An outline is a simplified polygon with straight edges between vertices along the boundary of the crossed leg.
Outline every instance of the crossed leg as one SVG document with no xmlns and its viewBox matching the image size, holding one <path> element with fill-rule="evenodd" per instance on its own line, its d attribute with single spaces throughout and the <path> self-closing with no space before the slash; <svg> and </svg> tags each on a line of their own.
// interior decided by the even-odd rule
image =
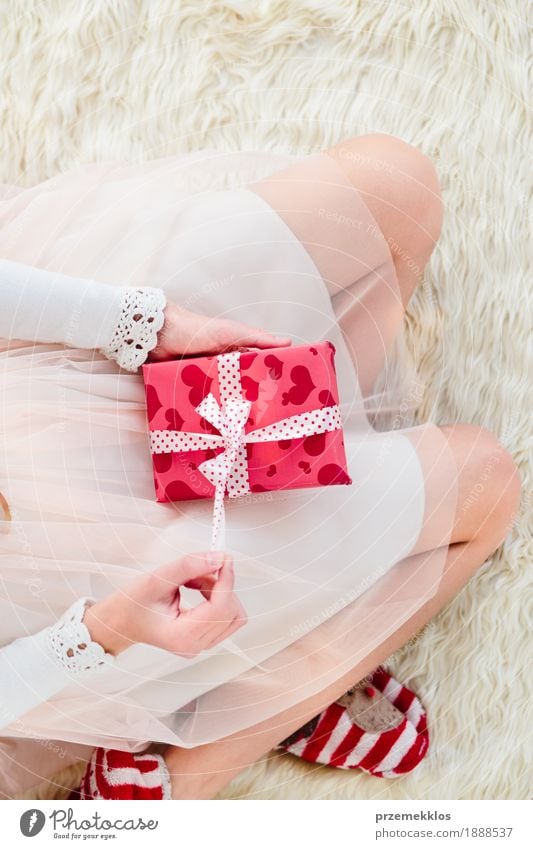
<svg viewBox="0 0 533 849">
<path fill-rule="evenodd" d="M 415 634 L 449 602 L 504 539 L 518 505 L 520 485 L 514 462 L 492 434 L 473 425 L 455 425 L 440 429 L 455 462 L 459 484 L 455 520 L 440 584 L 434 596 L 397 630 L 331 686 L 269 720 L 219 741 L 191 749 L 169 748 L 165 753 L 175 799 L 211 798 L 236 775 L 343 694 L 356 681 L 361 680 Z M 368 136 L 345 142 L 327 151 L 364 198 L 388 244 L 396 269 L 397 288 L 390 287 L 383 302 L 371 301 L 369 310 L 346 311 L 349 320 L 343 330 L 349 336 L 353 357 L 358 360 L 358 345 L 372 346 L 377 357 L 379 349 L 386 353 L 388 330 L 394 328 L 415 287 L 439 235 L 441 219 L 440 193 L 433 166 L 420 152 L 394 137 Z M 334 297 L 350 296 L 350 262 L 358 261 L 316 240 L 316 229 L 312 235 L 299 231 L 306 216 L 290 214 L 306 205 L 304 180 L 295 185 L 289 169 L 276 179 L 287 180 L 285 193 L 274 192 L 269 180 L 253 187 L 275 207 L 310 250 Z M 435 506 L 429 503 L 422 533 L 412 557 L 412 561 L 443 544 L 442 529 Z M 364 378 L 370 388 L 375 374 L 368 371 Z M 376 327 L 376 306 L 385 309 Z M 324 204 L 331 202 L 327 188 L 324 195 Z M 431 463 L 431 456 L 424 458 L 422 449 L 422 462 Z"/>
</svg>

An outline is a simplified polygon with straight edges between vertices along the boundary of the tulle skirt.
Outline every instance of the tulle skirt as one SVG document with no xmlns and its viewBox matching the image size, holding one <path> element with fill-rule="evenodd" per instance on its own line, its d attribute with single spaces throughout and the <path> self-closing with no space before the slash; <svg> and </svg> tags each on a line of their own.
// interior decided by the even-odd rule
<svg viewBox="0 0 533 849">
<path fill-rule="evenodd" d="M 227 641 L 189 660 L 143 644 L 121 654 L 114 669 L 73 684 L 2 731 L 2 792 L 15 795 L 98 745 L 140 751 L 152 742 L 193 747 L 253 726 L 327 687 L 366 656 L 438 591 L 454 519 L 456 468 L 439 429 L 430 424 L 414 426 L 412 417 L 423 392 L 398 343 L 402 315 L 401 298 L 389 247 L 363 199 L 331 156 L 319 154 L 299 159 L 271 154 L 223 154 L 209 151 L 138 165 L 93 165 L 24 190 L 5 186 L 0 193 L 0 256 L 117 285 L 160 285 L 169 298 L 197 312 L 234 318 L 291 337 L 296 344 L 328 339 L 334 343 L 351 486 L 252 494 L 226 503 L 226 547 L 235 559 L 236 587 L 248 615 L 248 623 Z M 12 521 L 0 523 L 0 645 L 49 625 L 80 595 L 100 598 L 129 583 L 132 578 L 184 553 L 209 548 L 211 502 L 155 503 L 141 375 L 123 372 L 97 352 L 72 347 L 0 340 L 0 489 L 9 505 Z"/>
</svg>

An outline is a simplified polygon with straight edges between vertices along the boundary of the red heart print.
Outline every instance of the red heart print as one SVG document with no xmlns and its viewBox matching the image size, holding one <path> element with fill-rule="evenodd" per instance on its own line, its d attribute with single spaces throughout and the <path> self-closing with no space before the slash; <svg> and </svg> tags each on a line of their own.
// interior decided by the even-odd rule
<svg viewBox="0 0 533 849">
<path fill-rule="evenodd" d="M 178 410 L 174 408 L 166 409 L 165 416 L 170 429 L 176 431 L 180 431 L 182 427 L 185 420 L 183 418 L 180 414 Z"/>
<path fill-rule="evenodd" d="M 148 416 L 150 422 L 162 406 L 162 404 L 159 398 L 156 388 L 150 384 L 146 384 L 146 399 Z"/>
<path fill-rule="evenodd" d="M 184 367 L 180 373 L 183 383 L 191 388 L 189 392 L 189 400 L 192 406 L 196 407 L 211 390 L 213 379 L 209 377 L 197 366 L 192 364 Z"/>
<path fill-rule="evenodd" d="M 165 488 L 165 496 L 170 501 L 178 501 L 198 498 L 200 496 L 184 482 L 179 480 L 169 482 Z"/>
<path fill-rule="evenodd" d="M 259 383 L 248 376 L 245 375 L 241 377 L 241 385 L 244 396 L 246 400 L 253 402 L 257 401 L 259 393 Z"/>
<path fill-rule="evenodd" d="M 324 486 L 338 484 L 350 484 L 353 482 L 344 469 L 336 464 L 333 463 L 322 466 L 318 473 L 318 480 L 320 484 Z"/>
<path fill-rule="evenodd" d="M 164 453 L 160 454 L 153 454 L 153 463 L 155 471 L 159 474 L 169 471 L 172 465 L 172 453 Z"/>
<path fill-rule="evenodd" d="M 283 362 L 274 355 L 270 354 L 265 357 L 265 366 L 268 368 L 270 377 L 275 380 L 279 380 L 282 376 L 283 370 Z"/>
<path fill-rule="evenodd" d="M 321 404 L 325 406 L 336 406 L 336 401 L 334 397 L 330 391 L 326 389 L 321 390 L 318 397 Z"/>
<path fill-rule="evenodd" d="M 288 404 L 300 405 L 305 403 L 305 402 L 315 387 L 308 368 L 302 365 L 297 365 L 291 370 L 290 377 L 293 383 L 288 392 L 283 393 L 282 398 L 282 405 L 286 406 Z"/>
<path fill-rule="evenodd" d="M 317 456 L 324 452 L 326 437 L 326 433 L 314 434 L 304 438 L 303 447 L 306 453 L 312 456 Z"/>
</svg>

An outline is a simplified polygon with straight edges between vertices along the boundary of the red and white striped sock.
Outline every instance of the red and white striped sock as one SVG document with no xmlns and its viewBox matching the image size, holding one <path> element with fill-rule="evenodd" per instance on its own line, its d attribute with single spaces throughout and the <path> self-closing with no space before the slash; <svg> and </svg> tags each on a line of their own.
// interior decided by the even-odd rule
<svg viewBox="0 0 533 849">
<path fill-rule="evenodd" d="M 80 786 L 79 795 L 81 800 L 128 799 L 139 800 L 143 799 L 158 800 L 171 799 L 170 777 L 164 760 L 161 755 L 145 754 L 138 755 L 120 751 L 96 748 L 89 762 Z"/>
<path fill-rule="evenodd" d="M 418 765 L 428 752 L 429 738 L 426 713 L 420 701 L 412 691 L 395 680 L 390 674 L 380 667 L 372 675 L 369 680 L 373 687 L 381 691 L 404 716 L 397 726 L 381 732 L 368 732 L 354 721 L 345 707 L 337 703 L 332 704 L 313 720 L 280 744 L 277 749 L 293 754 L 307 761 L 344 769 L 361 769 L 378 777 L 393 778 L 411 771 Z"/>
</svg>

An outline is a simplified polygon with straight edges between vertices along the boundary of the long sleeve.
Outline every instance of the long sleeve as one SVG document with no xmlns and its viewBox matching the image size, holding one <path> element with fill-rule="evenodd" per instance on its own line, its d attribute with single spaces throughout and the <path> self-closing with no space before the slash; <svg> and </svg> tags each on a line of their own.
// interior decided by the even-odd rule
<svg viewBox="0 0 533 849">
<path fill-rule="evenodd" d="M 38 342 L 59 343 L 87 348 L 100 348 L 109 344 L 115 331 L 121 311 L 122 290 L 118 287 L 80 278 L 75 278 L 0 258 L 0 336 Z"/>
<path fill-rule="evenodd" d="M 0 728 L 7 726 L 41 703 L 46 701 L 74 681 L 78 681 L 113 662 L 114 657 L 106 653 L 100 645 L 92 641 L 88 630 L 83 622 L 83 616 L 88 599 L 80 599 L 65 613 L 57 623 L 33 635 L 21 638 L 0 649 Z"/>
<path fill-rule="evenodd" d="M 99 349 L 123 368 L 134 370 L 145 360 L 149 352 L 157 343 L 157 334 L 163 325 L 166 300 L 162 290 L 149 287 L 138 288 L 120 287 L 81 278 L 76 278 L 0 258 L 0 337 L 47 343 L 56 343 L 90 349 Z"/>
</svg>

